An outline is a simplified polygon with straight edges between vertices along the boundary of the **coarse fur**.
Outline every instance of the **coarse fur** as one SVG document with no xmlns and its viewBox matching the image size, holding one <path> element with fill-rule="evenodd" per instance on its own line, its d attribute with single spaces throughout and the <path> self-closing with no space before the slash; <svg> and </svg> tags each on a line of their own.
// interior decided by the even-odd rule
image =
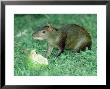
<svg viewBox="0 0 110 89">
<path fill-rule="evenodd" d="M 56 55 L 58 56 L 62 55 L 60 54 L 64 52 L 64 49 L 73 49 L 73 51 L 78 52 L 82 51 L 80 50 L 85 50 L 87 46 L 88 49 L 91 49 L 92 41 L 90 34 L 82 27 L 78 25 L 74 24 L 68 24 L 66 25 L 65 25 L 58 29 L 51 26 L 52 25 L 45 26 L 39 31 L 37 33 L 37 31 L 32 35 L 34 39 L 41 40 L 47 40 L 48 44 L 48 48 L 47 55 L 48 56 L 50 55 L 53 49 L 53 48 L 57 48 L 59 49 L 59 53 Z"/>
</svg>

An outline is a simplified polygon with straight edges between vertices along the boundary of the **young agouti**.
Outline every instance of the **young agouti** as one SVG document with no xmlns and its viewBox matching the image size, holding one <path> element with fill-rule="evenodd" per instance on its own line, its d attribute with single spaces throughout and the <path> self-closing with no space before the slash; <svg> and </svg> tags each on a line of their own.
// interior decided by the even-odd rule
<svg viewBox="0 0 110 89">
<path fill-rule="evenodd" d="M 58 29 L 55 28 L 49 25 L 47 26 L 41 27 L 43 28 L 39 31 L 32 34 L 33 38 L 33 39 L 42 40 L 47 40 L 48 44 L 47 58 L 50 55 L 53 49 L 53 48 L 57 48 L 59 49 L 59 53 L 56 55 L 59 56 L 64 50 L 65 49 L 73 49 L 73 51 L 77 52 L 81 52 L 79 51 L 86 49 L 87 46 L 89 50 L 90 49 L 91 49 L 92 42 L 90 34 L 82 27 L 78 25 L 74 24 L 70 24 L 66 25 Z"/>
</svg>

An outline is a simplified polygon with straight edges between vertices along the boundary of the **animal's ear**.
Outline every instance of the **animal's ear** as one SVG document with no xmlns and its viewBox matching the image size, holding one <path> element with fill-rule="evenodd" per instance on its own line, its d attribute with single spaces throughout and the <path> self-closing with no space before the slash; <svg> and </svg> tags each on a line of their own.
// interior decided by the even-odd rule
<svg viewBox="0 0 110 89">
<path fill-rule="evenodd" d="M 48 27 L 48 31 L 53 31 L 52 25 L 48 23 L 47 25 Z"/>
<path fill-rule="evenodd" d="M 47 25 L 50 29 L 52 26 L 51 24 L 47 23 Z"/>
</svg>

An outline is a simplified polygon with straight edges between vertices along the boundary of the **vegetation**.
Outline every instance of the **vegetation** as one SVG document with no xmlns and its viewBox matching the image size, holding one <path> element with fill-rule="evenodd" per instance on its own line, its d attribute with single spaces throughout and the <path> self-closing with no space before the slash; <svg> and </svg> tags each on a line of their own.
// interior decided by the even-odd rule
<svg viewBox="0 0 110 89">
<path fill-rule="evenodd" d="M 14 75 L 17 76 L 96 76 L 97 74 L 97 33 L 97 15 L 95 14 L 15 14 L 14 19 Z M 91 35 L 92 39 L 92 49 L 90 50 L 82 51 L 79 53 L 72 53 L 71 51 L 67 50 L 66 50 L 56 59 L 54 54 L 59 50 L 55 49 L 54 49 L 52 54 L 51 55 L 48 59 L 49 64 L 47 65 L 40 65 L 35 63 L 31 60 L 29 58 L 29 52 L 34 49 L 36 49 L 36 52 L 45 56 L 47 47 L 47 42 L 45 41 L 33 40 L 32 37 L 32 33 L 35 31 L 39 30 L 39 28 L 47 24 L 47 23 L 51 23 L 53 26 L 58 28 L 59 27 L 63 25 L 71 23 L 76 24 L 77 24 L 84 27 Z"/>
</svg>

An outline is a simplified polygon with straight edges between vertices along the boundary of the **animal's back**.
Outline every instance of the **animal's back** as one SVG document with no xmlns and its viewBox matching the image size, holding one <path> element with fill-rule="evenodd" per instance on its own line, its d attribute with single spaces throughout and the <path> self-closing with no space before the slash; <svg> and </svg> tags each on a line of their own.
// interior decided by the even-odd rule
<svg viewBox="0 0 110 89">
<path fill-rule="evenodd" d="M 66 33 L 67 35 L 65 48 L 70 49 L 75 49 L 77 51 L 78 50 L 79 51 L 81 49 L 85 49 L 86 47 L 90 48 L 92 43 L 90 34 L 82 27 L 78 25 L 74 24 L 68 24 L 64 26 L 60 28 L 60 29 Z"/>
</svg>

